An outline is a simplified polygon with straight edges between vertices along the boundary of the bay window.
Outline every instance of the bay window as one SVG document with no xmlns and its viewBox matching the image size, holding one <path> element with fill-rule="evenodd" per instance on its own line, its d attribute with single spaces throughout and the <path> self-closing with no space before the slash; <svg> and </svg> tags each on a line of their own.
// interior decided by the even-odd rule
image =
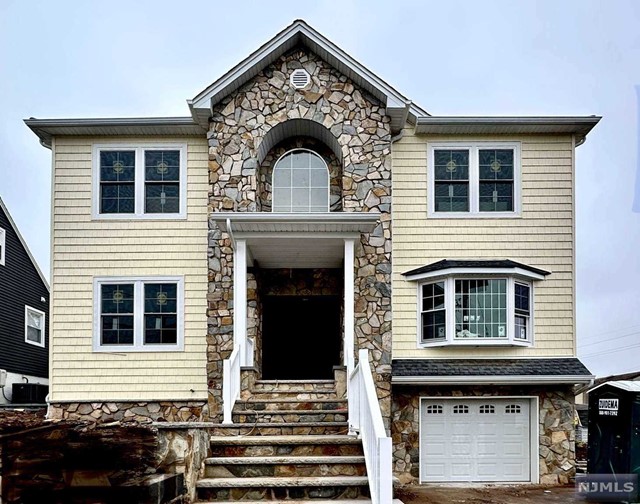
<svg viewBox="0 0 640 504">
<path fill-rule="evenodd" d="M 532 285 L 512 276 L 451 276 L 419 284 L 420 342 L 423 346 L 437 346 L 449 344 L 471 345 L 502 344 L 528 345 L 532 343 L 532 303 Z"/>
</svg>

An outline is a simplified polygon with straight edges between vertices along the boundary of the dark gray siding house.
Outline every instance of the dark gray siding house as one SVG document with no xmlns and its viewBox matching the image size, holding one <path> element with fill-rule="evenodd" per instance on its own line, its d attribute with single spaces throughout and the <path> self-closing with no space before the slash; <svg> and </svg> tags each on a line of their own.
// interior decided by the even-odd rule
<svg viewBox="0 0 640 504">
<path fill-rule="evenodd" d="M 0 197 L 0 370 L 6 370 L 8 377 L 5 393 L 8 397 L 11 393 L 10 383 L 29 380 L 29 377 L 48 378 L 48 358 L 49 340 L 48 336 L 49 316 L 49 286 L 12 219 L 4 203 Z"/>
</svg>

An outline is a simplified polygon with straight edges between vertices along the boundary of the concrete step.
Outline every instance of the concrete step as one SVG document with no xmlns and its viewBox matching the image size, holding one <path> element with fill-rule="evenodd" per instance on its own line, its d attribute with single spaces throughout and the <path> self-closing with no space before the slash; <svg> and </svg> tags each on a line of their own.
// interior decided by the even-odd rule
<svg viewBox="0 0 640 504">
<path fill-rule="evenodd" d="M 242 397 L 243 400 L 250 399 L 256 400 L 269 399 L 296 399 L 300 401 L 310 401 L 318 399 L 330 399 L 338 401 L 343 399 L 338 398 L 335 390 L 307 390 L 303 388 L 294 388 L 287 390 L 283 390 L 251 389 L 246 395 Z"/>
<path fill-rule="evenodd" d="M 255 500 L 272 500 L 328 499 L 356 499 L 360 497 L 369 497 L 368 480 L 366 476 L 343 476 L 341 477 L 283 477 L 229 478 L 205 478 L 198 481 L 196 486 L 199 499 L 207 499 L 215 501 L 226 500 L 236 501 Z"/>
<path fill-rule="evenodd" d="M 238 413 L 245 411 L 264 411 L 315 410 L 328 411 L 347 410 L 347 401 L 334 398 L 330 398 L 301 400 L 297 398 L 253 398 L 249 399 L 236 401 L 233 412 Z"/>
<path fill-rule="evenodd" d="M 296 390 L 315 391 L 335 391 L 335 380 L 256 380 L 252 388 L 255 391 L 284 391 L 296 389 Z"/>
<path fill-rule="evenodd" d="M 301 422 L 276 422 L 240 423 L 229 425 L 217 425 L 209 430 L 210 434 L 222 436 L 255 435 L 313 435 L 336 434 L 347 434 L 348 430 L 348 422 L 344 421 L 336 422 Z"/>
<path fill-rule="evenodd" d="M 338 435 L 276 435 L 274 436 L 246 436 L 232 437 L 212 436 L 210 444 L 212 457 L 260 457 L 283 456 L 359 456 L 363 455 L 361 440 L 354 436 Z"/>
<path fill-rule="evenodd" d="M 256 411 L 234 411 L 232 415 L 232 421 L 235 423 L 245 424 L 260 423 L 278 423 L 341 422 L 347 422 L 348 412 L 345 408 L 344 410 L 331 410 L 327 411 L 317 410 L 304 410 Z"/>
<path fill-rule="evenodd" d="M 205 460 L 205 478 L 222 478 L 235 477 L 240 478 L 263 477 L 319 477 L 362 476 L 367 475 L 364 456 L 271 456 L 269 457 L 213 457 Z"/>
</svg>

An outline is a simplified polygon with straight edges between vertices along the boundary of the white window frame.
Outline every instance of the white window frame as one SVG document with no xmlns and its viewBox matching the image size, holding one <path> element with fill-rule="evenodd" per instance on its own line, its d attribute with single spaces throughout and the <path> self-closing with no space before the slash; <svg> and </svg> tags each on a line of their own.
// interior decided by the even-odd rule
<svg viewBox="0 0 640 504">
<path fill-rule="evenodd" d="M 6 252 L 6 231 L 2 228 L 0 228 L 0 265 L 4 266 L 5 264 Z"/>
<path fill-rule="evenodd" d="M 287 151 L 279 157 L 273 166 L 274 168 L 272 174 L 272 208 L 276 207 L 275 191 L 276 187 L 275 182 L 275 174 L 278 168 L 278 165 L 283 158 L 292 153 L 301 151 L 310 153 L 320 159 L 324 164 L 326 171 L 327 188 L 326 193 L 326 212 L 330 212 L 330 198 L 331 188 L 330 171 L 328 165 L 323 157 L 318 152 L 305 148 L 295 148 Z M 294 214 L 299 213 L 306 213 L 304 212 L 296 212 L 292 210 L 291 212 L 285 212 Z M 293 191 L 293 183 L 289 188 L 292 193 Z M 310 212 L 309 213 L 320 214 L 323 212 Z M 310 191 L 312 188 L 310 185 L 307 189 Z"/>
<path fill-rule="evenodd" d="M 428 153 L 427 165 L 428 169 L 428 186 L 427 190 L 428 198 L 427 213 L 429 218 L 485 218 L 489 219 L 500 218 L 516 218 L 521 217 L 521 142 L 500 142 L 472 141 L 470 142 L 443 142 L 429 143 L 427 147 Z M 512 212 L 495 212 L 479 211 L 479 150 L 485 149 L 512 149 L 514 153 L 514 208 Z M 435 184 L 434 161 L 434 151 L 441 149 L 469 150 L 469 212 L 435 212 Z"/>
<path fill-rule="evenodd" d="M 105 353 L 152 352 L 176 352 L 184 350 L 184 276 L 138 276 L 136 277 L 94 277 L 93 296 L 94 317 L 93 324 L 93 351 Z M 101 345 L 101 285 L 122 284 L 125 283 L 134 284 L 134 345 Z M 175 283 L 177 287 L 177 339 L 176 344 L 162 344 L 144 345 L 144 285 L 148 283 L 152 284 L 159 283 Z"/>
<path fill-rule="evenodd" d="M 46 343 L 46 314 L 42 311 L 27 305 L 25 305 L 25 333 L 24 335 L 26 343 L 43 348 L 45 347 Z M 30 311 L 42 317 L 41 342 L 35 342 L 28 339 L 28 315 Z"/>
<path fill-rule="evenodd" d="M 187 218 L 187 143 L 148 143 L 116 143 L 94 144 L 92 148 L 92 183 L 93 187 L 92 204 L 92 219 L 97 220 L 183 220 Z M 117 151 L 120 150 L 135 150 L 135 213 L 100 213 L 100 151 Z M 145 213 L 145 177 L 144 154 L 146 150 L 178 150 L 180 154 L 179 213 Z"/>
<path fill-rule="evenodd" d="M 517 346 L 530 347 L 534 345 L 534 286 L 532 282 L 513 275 L 495 274 L 476 274 L 471 273 L 462 275 L 453 275 L 428 278 L 417 283 L 417 347 L 424 348 L 450 346 Z M 455 338 L 455 280 L 485 280 L 487 279 L 507 279 L 507 303 L 506 307 L 507 313 L 507 338 Z M 445 338 L 428 341 L 423 340 L 422 311 L 422 285 L 443 281 L 445 285 Z M 515 282 L 529 286 L 530 292 L 530 314 L 527 327 L 527 340 L 515 339 Z"/>
</svg>

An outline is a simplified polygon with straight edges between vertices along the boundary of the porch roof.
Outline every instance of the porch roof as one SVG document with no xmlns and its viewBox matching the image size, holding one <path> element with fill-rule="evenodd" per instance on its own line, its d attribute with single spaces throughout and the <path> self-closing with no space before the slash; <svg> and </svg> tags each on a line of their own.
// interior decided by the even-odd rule
<svg viewBox="0 0 640 504">
<path fill-rule="evenodd" d="M 338 212 L 316 213 L 285 213 L 263 212 L 215 212 L 211 214 L 211 219 L 225 232 L 230 232 L 235 236 L 249 234 L 253 236 L 260 235 L 265 236 L 279 234 L 289 237 L 300 235 L 321 233 L 327 235 L 339 236 L 356 235 L 373 231 L 380 217 L 378 212 Z"/>
<path fill-rule="evenodd" d="M 485 359 L 394 359 L 392 363 L 392 382 L 398 384 L 436 384 L 440 385 L 509 384 L 569 384 L 588 383 L 595 378 L 578 358 L 572 357 L 563 358 L 507 358 Z"/>
</svg>

